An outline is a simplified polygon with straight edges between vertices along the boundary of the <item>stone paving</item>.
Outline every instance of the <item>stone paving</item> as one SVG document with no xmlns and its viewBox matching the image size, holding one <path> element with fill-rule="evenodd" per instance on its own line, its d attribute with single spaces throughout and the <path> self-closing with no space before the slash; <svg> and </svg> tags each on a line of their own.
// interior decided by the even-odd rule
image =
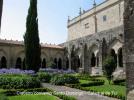
<svg viewBox="0 0 134 100">
<path fill-rule="evenodd" d="M 70 96 L 73 96 L 70 94 L 74 94 L 72 95 L 78 99 L 76 100 L 118 100 L 120 99 L 112 98 L 100 95 L 90 92 L 83 91 L 81 90 L 68 87 L 64 86 L 59 86 L 53 85 L 46 83 L 45 83 L 40 84 L 44 87 L 45 87 L 55 90 L 56 92 L 60 92 L 61 94 L 61 92 L 65 93 Z"/>
</svg>

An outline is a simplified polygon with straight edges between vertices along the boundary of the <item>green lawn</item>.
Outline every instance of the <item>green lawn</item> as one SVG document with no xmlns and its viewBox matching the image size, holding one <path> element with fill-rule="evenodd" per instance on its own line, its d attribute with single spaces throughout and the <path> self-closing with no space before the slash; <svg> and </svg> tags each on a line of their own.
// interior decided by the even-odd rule
<svg viewBox="0 0 134 100">
<path fill-rule="evenodd" d="M 11 96 L 10 95 L 9 100 L 59 100 L 57 97 L 49 95 L 23 95 L 21 96 Z"/>
<path fill-rule="evenodd" d="M 95 86 L 87 87 L 83 87 L 83 89 L 84 89 L 88 91 L 88 90 L 91 91 L 102 93 L 106 94 L 107 92 L 107 94 L 113 92 L 116 94 L 123 96 L 125 96 L 126 91 L 125 93 L 126 89 L 126 87 L 125 86 L 113 85 L 102 85 L 100 86 Z"/>
</svg>

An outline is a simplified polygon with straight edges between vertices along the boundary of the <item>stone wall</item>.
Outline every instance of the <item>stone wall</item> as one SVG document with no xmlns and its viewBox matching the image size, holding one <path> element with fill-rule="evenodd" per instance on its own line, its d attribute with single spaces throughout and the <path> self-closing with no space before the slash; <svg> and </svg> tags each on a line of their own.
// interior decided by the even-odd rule
<svg viewBox="0 0 134 100">
<path fill-rule="evenodd" d="M 100 32 L 105 30 L 109 30 L 109 29 L 118 27 L 122 25 L 123 25 L 123 20 L 124 4 L 124 0 L 108 0 L 99 5 L 83 13 L 77 17 L 73 19 L 68 22 L 68 41 L 72 40 L 89 35 L 94 34 L 97 32 Z M 106 19 L 105 21 L 103 20 Z M 104 18 L 105 17 L 107 18 Z"/>
<path fill-rule="evenodd" d="M 66 56 L 70 59 L 70 61 L 71 63 L 71 58 L 72 50 L 73 48 L 75 52 L 76 51 L 75 55 L 79 56 L 81 63 L 81 68 L 78 69 L 81 69 L 86 72 L 91 73 L 92 69 L 91 62 L 90 58 L 91 60 L 92 53 L 94 53 L 97 58 L 97 54 L 98 55 L 99 63 L 96 67 L 101 67 L 98 69 L 102 68 L 102 65 L 103 59 L 105 55 L 104 53 L 108 52 L 107 53 L 107 54 L 110 53 L 110 50 L 113 49 L 115 50 L 115 53 L 117 53 L 119 49 L 123 47 L 123 26 L 119 26 L 119 27 L 114 28 L 104 31 L 99 32 L 95 34 L 90 35 L 80 38 L 70 41 L 66 42 L 67 43 L 61 44 L 66 48 L 68 52 Z M 72 67 L 70 63 L 70 69 Z M 105 41 L 106 43 L 104 44 L 103 42 Z M 107 46 L 107 47 L 104 46 L 108 45 Z M 104 51 L 105 50 L 107 51 Z"/>
<path fill-rule="evenodd" d="M 125 6 L 124 21 L 124 32 L 125 46 L 124 45 L 125 49 L 125 51 L 126 63 L 125 61 L 126 65 L 126 69 L 127 81 L 127 88 L 129 92 L 130 90 L 134 89 L 134 1 L 132 0 L 125 0 Z"/>
<path fill-rule="evenodd" d="M 16 64 L 17 58 L 21 58 L 22 62 L 23 61 L 25 57 L 24 48 L 23 42 L 10 40 L 0 40 L 0 61 L 2 57 L 5 57 L 7 61 L 7 68 L 13 68 L 17 67 L 15 66 Z M 44 44 L 44 45 L 42 44 L 41 52 L 41 56 L 42 62 L 44 58 L 46 61 L 46 66 L 49 65 L 50 62 L 54 62 L 54 59 L 57 59 L 57 63 L 60 58 L 62 61 L 62 66 L 63 68 L 67 66 L 64 66 L 64 48 L 60 47 L 60 46 Z"/>
</svg>

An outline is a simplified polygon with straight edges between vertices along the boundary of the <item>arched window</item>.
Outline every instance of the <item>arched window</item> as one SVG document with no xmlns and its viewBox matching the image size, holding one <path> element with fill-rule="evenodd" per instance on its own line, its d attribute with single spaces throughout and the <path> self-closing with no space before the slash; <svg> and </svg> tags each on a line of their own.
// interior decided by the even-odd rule
<svg viewBox="0 0 134 100">
<path fill-rule="evenodd" d="M 22 61 L 20 57 L 18 57 L 16 61 L 16 68 L 17 68 L 21 69 L 22 67 Z"/>
<path fill-rule="evenodd" d="M 58 68 L 57 67 L 57 58 L 55 58 L 54 61 L 54 69 Z"/>
<path fill-rule="evenodd" d="M 59 58 L 58 63 L 58 69 L 62 69 L 62 60 L 63 59 Z"/>
<path fill-rule="evenodd" d="M 7 62 L 6 57 L 3 56 L 1 59 L 1 68 L 7 68 Z"/>
<path fill-rule="evenodd" d="M 118 51 L 118 55 L 119 63 L 119 67 L 123 67 L 123 57 L 122 53 L 122 49 L 121 47 Z"/>
<path fill-rule="evenodd" d="M 42 62 L 42 68 L 46 68 L 46 59 L 44 58 Z"/>
<path fill-rule="evenodd" d="M 96 58 L 94 53 L 92 53 L 91 62 L 91 66 L 94 67 L 96 66 Z"/>
</svg>

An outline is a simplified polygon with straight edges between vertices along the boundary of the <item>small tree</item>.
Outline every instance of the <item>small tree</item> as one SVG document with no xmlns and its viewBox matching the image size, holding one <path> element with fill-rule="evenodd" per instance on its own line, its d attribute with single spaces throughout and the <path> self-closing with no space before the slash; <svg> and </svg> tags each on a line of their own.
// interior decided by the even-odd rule
<svg viewBox="0 0 134 100">
<path fill-rule="evenodd" d="M 39 69 L 41 62 L 41 57 L 40 59 L 41 53 L 41 48 L 39 39 L 38 24 L 37 9 L 37 0 L 30 0 L 30 6 L 28 12 L 26 24 L 26 32 L 24 36 L 24 40 L 25 52 L 25 61 L 27 69 L 33 70 L 37 72 Z"/>
<path fill-rule="evenodd" d="M 109 84 L 110 84 L 112 77 L 112 73 L 114 72 L 116 67 L 116 63 L 113 57 L 109 56 L 104 60 L 103 66 L 104 70 L 104 75 L 105 73 L 107 80 L 108 78 Z"/>
</svg>

